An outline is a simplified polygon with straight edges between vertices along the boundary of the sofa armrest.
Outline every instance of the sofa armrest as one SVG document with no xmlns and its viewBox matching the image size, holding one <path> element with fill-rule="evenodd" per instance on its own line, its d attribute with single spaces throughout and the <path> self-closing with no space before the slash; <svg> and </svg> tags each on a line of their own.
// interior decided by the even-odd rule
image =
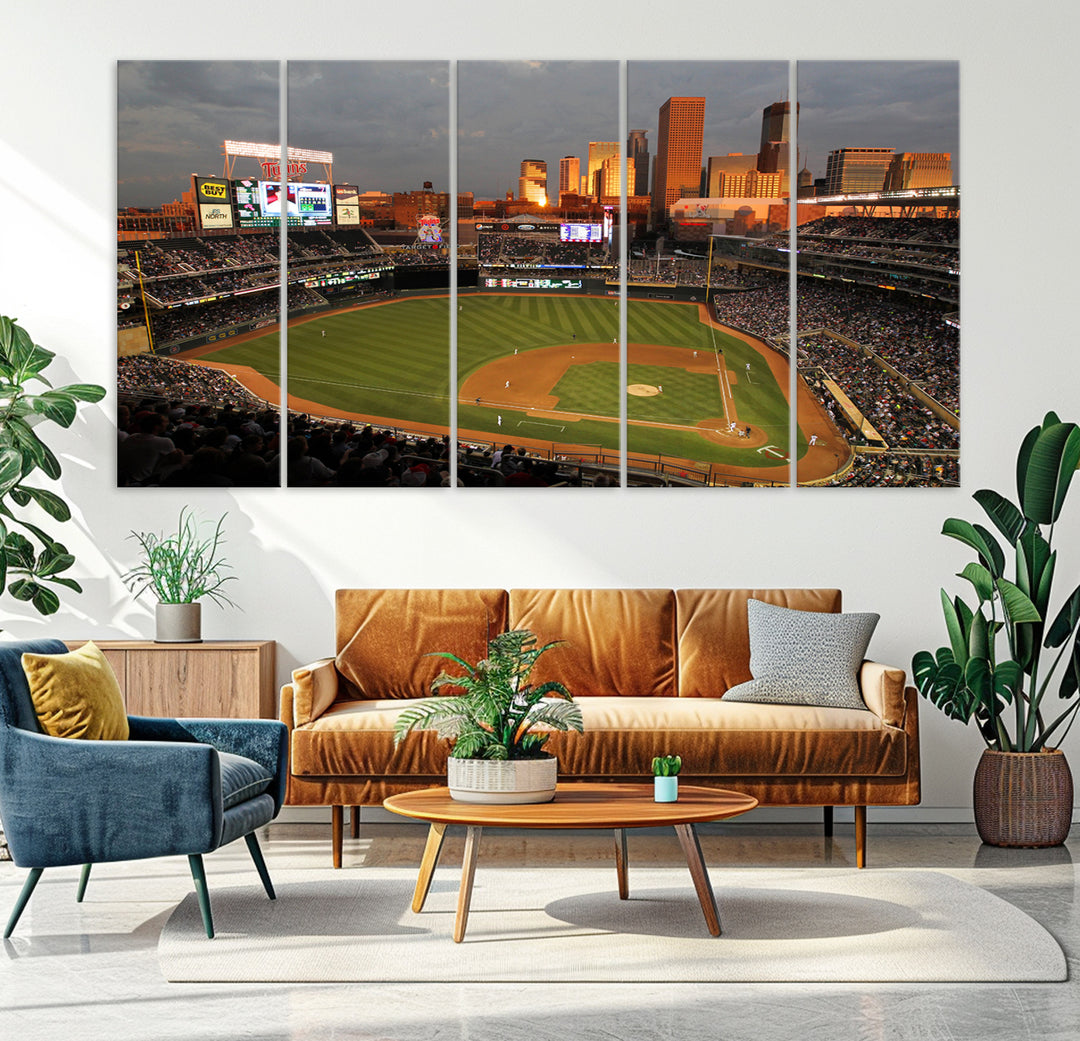
<svg viewBox="0 0 1080 1041">
<path fill-rule="evenodd" d="M 904 726 L 905 706 L 905 690 L 906 672 L 901 669 L 866 660 L 862 664 L 859 674 L 859 686 L 864 701 L 868 708 L 882 719 L 886 726 L 900 728 Z"/>
<path fill-rule="evenodd" d="M 339 675 L 335 664 L 336 658 L 325 658 L 293 670 L 291 687 L 292 715 L 292 726 L 301 726 L 318 718 L 333 704 L 337 697 L 339 686 Z M 283 709 L 286 696 L 284 688 L 282 693 Z"/>
</svg>

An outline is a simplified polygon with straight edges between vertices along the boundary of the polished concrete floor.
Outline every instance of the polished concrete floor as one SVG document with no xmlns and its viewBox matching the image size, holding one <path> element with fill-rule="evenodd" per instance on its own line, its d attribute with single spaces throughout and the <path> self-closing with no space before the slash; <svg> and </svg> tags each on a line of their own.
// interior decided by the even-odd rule
<svg viewBox="0 0 1080 1041">
<path fill-rule="evenodd" d="M 368 1041 L 548 1041 L 616 1041 L 620 1039 L 798 1041 L 1022 1041 L 1076 1041 L 1080 1036 L 1080 903 L 1077 892 L 1080 840 L 1051 851 L 1008 851 L 982 846 L 972 828 L 958 825 L 870 825 L 868 869 L 936 869 L 985 888 L 1028 912 L 1057 938 L 1068 955 L 1071 981 L 1057 984 L 962 985 L 684 984 L 455 984 L 215 985 L 166 983 L 158 971 L 156 948 L 159 932 L 174 907 L 192 888 L 185 857 L 95 867 L 84 904 L 75 903 L 78 868 L 47 870 L 14 935 L 0 951 L 0 1038 L 4 1041 L 156 1041 L 160 1039 L 364 1039 Z M 701 843 L 710 868 L 841 866 L 854 862 L 852 827 L 838 824 L 831 842 L 812 826 L 745 823 L 702 826 Z M 611 837 L 592 833 L 543 832 L 487 834 L 478 870 L 611 861 Z M 298 871 L 331 874 L 328 825 L 276 824 L 261 838 L 271 873 L 282 884 Z M 344 871 L 362 871 L 365 865 L 418 864 L 426 829 L 414 824 L 365 823 L 360 839 L 346 841 Z M 254 873 L 242 842 L 206 857 L 209 889 L 254 882 Z M 686 864 L 671 832 L 635 833 L 631 838 L 631 863 Z M 26 872 L 0 862 L 0 922 L 5 921 Z M 461 840 L 450 834 L 439 871 L 460 862 Z"/>
</svg>

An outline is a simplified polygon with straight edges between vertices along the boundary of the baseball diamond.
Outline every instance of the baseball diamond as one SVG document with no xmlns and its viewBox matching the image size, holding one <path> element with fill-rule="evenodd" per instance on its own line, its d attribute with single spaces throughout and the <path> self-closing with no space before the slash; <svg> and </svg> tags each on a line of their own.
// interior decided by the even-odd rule
<svg viewBox="0 0 1080 1041">
<path fill-rule="evenodd" d="M 627 393 L 628 452 L 737 471 L 747 478 L 786 481 L 788 426 L 788 360 L 760 341 L 714 323 L 703 304 L 629 300 L 627 312 L 627 380 L 619 383 L 618 309 L 608 297 L 482 293 L 458 298 L 458 436 L 464 440 L 507 440 L 530 447 L 577 446 L 619 450 L 620 398 Z M 442 433 L 449 429 L 449 297 L 423 295 L 290 320 L 288 370 L 290 407 L 315 414 Z M 188 353 L 185 359 L 230 371 L 253 391 L 272 401 L 279 395 L 278 333 L 250 334 Z M 839 437 L 800 385 L 800 407 L 814 428 L 799 432 L 798 451 L 804 454 L 809 434 L 817 433 L 819 442 Z M 839 440 L 836 454 L 822 453 L 833 464 L 848 448 Z"/>
</svg>

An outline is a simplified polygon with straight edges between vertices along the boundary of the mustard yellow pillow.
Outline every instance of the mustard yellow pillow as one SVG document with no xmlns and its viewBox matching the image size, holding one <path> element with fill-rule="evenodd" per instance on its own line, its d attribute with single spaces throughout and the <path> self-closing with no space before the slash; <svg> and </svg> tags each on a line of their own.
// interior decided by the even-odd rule
<svg viewBox="0 0 1080 1041">
<path fill-rule="evenodd" d="M 129 727 L 122 695 L 115 674 L 100 649 L 91 641 L 74 651 L 55 655 L 24 653 L 20 659 L 27 678 L 36 713 L 45 732 L 54 737 L 100 740 L 128 740 Z"/>
</svg>

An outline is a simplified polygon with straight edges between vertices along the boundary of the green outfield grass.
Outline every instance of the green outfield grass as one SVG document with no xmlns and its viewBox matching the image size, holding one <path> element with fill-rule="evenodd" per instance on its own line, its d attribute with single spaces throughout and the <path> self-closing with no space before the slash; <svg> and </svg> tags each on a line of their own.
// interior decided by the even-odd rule
<svg viewBox="0 0 1080 1041">
<path fill-rule="evenodd" d="M 447 426 L 449 414 L 449 299 L 442 297 L 407 299 L 308 320 L 289 327 L 289 389 L 292 394 L 350 412 Z M 514 352 L 572 343 L 610 343 L 618 334 L 619 307 L 614 299 L 593 297 L 477 294 L 460 298 L 458 315 L 458 385 L 483 366 Z M 629 364 L 628 382 L 663 386 L 663 394 L 627 399 L 629 450 L 732 465 L 779 466 L 783 461 L 771 455 L 706 441 L 693 429 L 700 420 L 724 416 L 717 376 L 674 367 Z M 735 379 L 733 390 L 739 421 L 765 429 L 772 443 L 783 449 L 787 434 L 787 399 L 761 356 L 742 341 L 702 324 L 696 304 L 629 301 L 627 319 L 630 362 L 635 344 L 676 346 L 685 349 L 688 365 L 701 364 L 700 353 L 720 348 Z M 458 409 L 458 426 L 509 441 L 521 437 L 618 448 L 620 399 L 623 391 L 615 362 L 572 365 L 553 391 L 567 419 L 531 416 L 522 411 L 462 402 Z M 226 346 L 209 357 L 213 360 L 247 365 L 278 382 L 278 332 L 245 343 Z"/>
</svg>

